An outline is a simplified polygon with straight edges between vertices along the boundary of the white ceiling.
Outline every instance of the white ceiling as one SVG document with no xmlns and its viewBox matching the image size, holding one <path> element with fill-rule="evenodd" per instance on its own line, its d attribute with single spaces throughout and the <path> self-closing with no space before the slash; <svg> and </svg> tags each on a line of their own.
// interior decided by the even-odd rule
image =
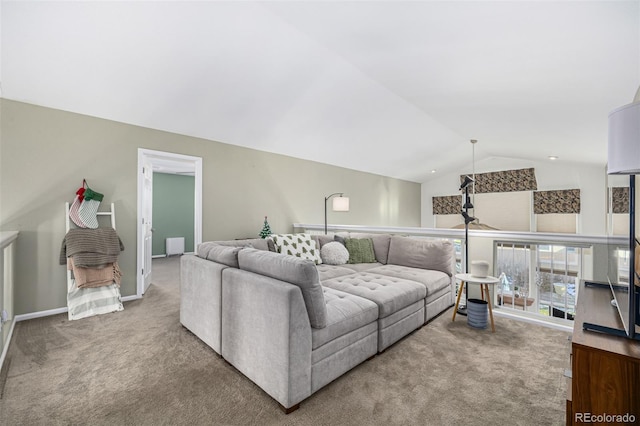
<svg viewBox="0 0 640 426">
<path fill-rule="evenodd" d="M 476 160 L 495 156 L 538 161 L 557 154 L 561 161 L 606 164 L 607 114 L 613 109 L 631 101 L 640 83 L 640 1 L 424 1 L 150 2 L 39 2 L 1 1 L 1 79 L 2 97 L 142 126 L 229 143 L 418 182 L 430 180 L 432 168 L 439 172 L 458 172 L 469 163 L 469 139 L 477 139 Z"/>
</svg>

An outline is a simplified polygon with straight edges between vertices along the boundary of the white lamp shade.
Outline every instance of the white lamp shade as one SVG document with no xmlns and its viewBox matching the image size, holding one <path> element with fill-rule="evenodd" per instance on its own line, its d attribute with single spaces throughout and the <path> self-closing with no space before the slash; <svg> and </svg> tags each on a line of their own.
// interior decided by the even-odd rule
<svg viewBox="0 0 640 426">
<path fill-rule="evenodd" d="M 608 147 L 608 174 L 640 174 L 640 102 L 635 102 L 616 109 L 609 114 Z"/>
<path fill-rule="evenodd" d="M 338 197 L 333 198 L 333 211 L 344 212 L 348 212 L 349 210 L 349 198 L 340 196 Z"/>
</svg>

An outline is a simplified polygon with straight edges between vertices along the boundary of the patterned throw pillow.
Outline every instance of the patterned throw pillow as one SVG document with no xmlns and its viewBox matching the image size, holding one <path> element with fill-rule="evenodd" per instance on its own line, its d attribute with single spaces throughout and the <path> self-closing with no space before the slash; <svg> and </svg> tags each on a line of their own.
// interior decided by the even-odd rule
<svg viewBox="0 0 640 426">
<path fill-rule="evenodd" d="M 356 239 L 354 238 L 345 238 L 345 245 L 349 253 L 349 257 L 348 264 L 367 263 L 375 263 L 376 261 L 375 255 L 373 247 L 373 242 L 371 238 Z"/>
<path fill-rule="evenodd" d="M 270 236 L 274 243 L 276 252 L 311 260 L 318 264 L 322 263 L 320 252 L 310 234 L 301 234 L 274 234 Z"/>
</svg>

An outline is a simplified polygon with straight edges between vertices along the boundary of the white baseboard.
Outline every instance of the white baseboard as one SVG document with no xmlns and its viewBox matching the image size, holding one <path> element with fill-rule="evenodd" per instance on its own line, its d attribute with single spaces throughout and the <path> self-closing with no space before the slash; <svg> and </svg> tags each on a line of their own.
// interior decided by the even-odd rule
<svg viewBox="0 0 640 426">
<path fill-rule="evenodd" d="M 493 315 L 497 317 L 503 317 L 513 319 L 519 321 L 525 322 L 550 328 L 571 333 L 573 330 L 573 326 L 561 324 L 543 319 L 539 319 L 528 316 L 515 314 L 513 313 L 503 311 L 505 310 L 493 309 Z"/>
<path fill-rule="evenodd" d="M 165 254 L 157 255 L 152 255 L 152 259 L 161 258 L 163 258 L 175 256 L 179 256 L 184 254 L 188 254 L 190 255 L 197 254 L 194 252 L 183 252 L 185 253 L 174 255 L 169 255 Z"/>
<path fill-rule="evenodd" d="M 68 307 L 63 307 L 61 308 L 57 308 L 49 310 L 35 312 L 24 314 L 16 315 L 14 318 L 15 322 L 18 322 L 38 318 L 55 315 L 68 312 Z"/>
<path fill-rule="evenodd" d="M 67 307 L 62 307 L 49 310 L 41 311 L 25 314 L 16 315 L 14 318 L 14 322 L 16 322 L 38 318 L 65 313 L 69 312 Z M 130 296 L 121 297 L 121 302 L 127 302 L 143 298 L 140 296 L 132 295 Z"/>
<path fill-rule="evenodd" d="M 12 336 L 13 332 L 16 322 L 49 316 L 68 312 L 68 307 L 63 307 L 49 310 L 41 311 L 25 314 L 16 315 L 12 321 L 10 330 L 1 355 L 0 356 L 0 368 L 1 370 Z M 120 298 L 122 302 L 126 302 L 140 299 L 143 297 L 135 295 Z"/>
<path fill-rule="evenodd" d="M 11 324 L 11 327 L 7 336 L 7 339 L 4 345 L 2 353 L 0 356 L 0 370 L 2 369 L 3 365 L 11 340 L 13 332 L 15 327 L 16 320 L 15 317 Z"/>
<path fill-rule="evenodd" d="M 0 368 L 1 370 L 9 346 L 16 323 L 22 321 L 44 317 L 65 313 L 69 312 L 67 307 L 57 308 L 48 310 L 16 315 L 11 323 L 11 327 L 1 355 L 0 356 Z M 132 295 L 130 296 L 121 297 L 122 302 L 127 302 L 140 299 L 143 297 L 136 295 Z M 157 255 L 151 257 L 157 258 L 168 257 L 165 255 Z M 189 253 L 193 255 L 193 252 Z"/>
</svg>

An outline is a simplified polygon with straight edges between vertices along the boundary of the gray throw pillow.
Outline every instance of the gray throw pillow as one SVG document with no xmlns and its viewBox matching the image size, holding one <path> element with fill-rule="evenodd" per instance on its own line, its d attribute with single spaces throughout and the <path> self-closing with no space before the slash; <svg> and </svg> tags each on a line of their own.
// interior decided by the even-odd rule
<svg viewBox="0 0 640 426">
<path fill-rule="evenodd" d="M 312 239 L 316 242 L 316 246 L 319 250 L 320 249 L 326 244 L 335 240 L 332 236 L 324 235 L 312 235 Z"/>
</svg>

